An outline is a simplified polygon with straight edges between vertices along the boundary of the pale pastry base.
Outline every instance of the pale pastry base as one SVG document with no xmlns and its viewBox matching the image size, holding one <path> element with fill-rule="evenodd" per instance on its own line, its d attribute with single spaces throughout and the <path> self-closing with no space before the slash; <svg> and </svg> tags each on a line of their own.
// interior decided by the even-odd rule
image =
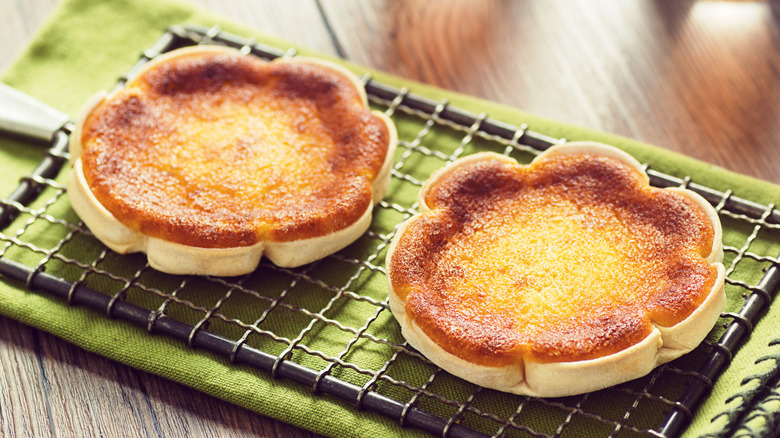
<svg viewBox="0 0 780 438">
<path fill-rule="evenodd" d="M 684 320 L 671 327 L 654 326 L 650 334 L 640 342 L 624 350 L 610 355 L 588 360 L 564 362 L 541 362 L 528 358 L 519 358 L 517 363 L 499 367 L 474 364 L 447 351 L 435 342 L 406 314 L 404 301 L 399 298 L 388 276 L 390 309 L 401 326 L 403 335 L 409 344 L 438 366 L 450 373 L 480 386 L 506 392 L 537 397 L 562 397 L 594 391 L 645 376 L 657 366 L 670 361 L 690 351 L 700 344 L 717 322 L 725 302 L 725 271 L 722 261 L 723 254 L 721 225 L 715 209 L 702 197 L 691 191 L 678 188 L 670 188 L 692 199 L 706 214 L 712 223 L 715 232 L 712 251 L 707 259 L 717 270 L 717 279 L 704 302 Z M 583 142 L 555 146 L 542 154 L 594 153 L 616 158 L 630 165 L 647 178 L 640 164 L 631 156 L 610 146 Z M 424 204 L 424 195 L 439 179 L 453 170 L 452 165 L 435 173 L 420 191 L 421 212 L 429 211 L 429 207 Z M 474 161 L 499 159 L 514 161 L 501 155 L 490 153 L 479 153 L 462 159 L 455 166 Z M 388 261 L 392 258 L 399 238 L 406 230 L 411 219 L 400 227 L 388 251 Z"/>
<path fill-rule="evenodd" d="M 146 252 L 150 266 L 160 271 L 172 274 L 185 274 L 227 276 L 243 275 L 255 270 L 263 256 L 279 267 L 295 267 L 316 261 L 340 250 L 357 240 L 370 226 L 373 208 L 384 196 L 389 186 L 391 171 L 397 140 L 397 132 L 394 124 L 386 114 L 376 111 L 371 112 L 382 119 L 388 129 L 390 143 L 382 167 L 372 182 L 372 203 L 355 222 L 342 229 L 324 236 L 285 242 L 261 241 L 251 246 L 220 248 L 205 248 L 185 245 L 145 235 L 124 225 L 99 202 L 92 192 L 85 178 L 80 157 L 82 152 L 81 135 L 83 125 L 89 114 L 109 96 L 106 92 L 99 92 L 85 104 L 80 113 L 70 140 L 71 163 L 73 167 L 67 182 L 68 196 L 73 209 L 97 239 L 114 251 L 121 254 L 136 252 Z M 274 62 L 310 62 L 338 71 L 351 80 L 357 88 L 366 107 L 368 103 L 365 91 L 354 74 L 343 67 L 326 61 L 306 58 L 284 58 Z M 179 50 L 162 56 L 148 63 L 136 75 L 166 60 L 194 52 L 238 52 L 234 49 L 215 46 L 198 46 Z"/>
<path fill-rule="evenodd" d="M 71 206 L 92 233 L 105 245 L 114 251 L 121 254 L 136 252 L 146 252 L 150 266 L 160 271 L 172 274 L 192 274 L 222 276 L 233 276 L 246 274 L 256 269 L 263 255 L 279 267 L 296 267 L 312 262 L 340 250 L 360 237 L 370 227 L 372 208 L 367 209 L 358 221 L 343 229 L 325 236 L 288 242 L 259 242 L 255 245 L 226 248 L 204 248 L 184 245 L 145 235 L 122 224 L 96 199 L 86 183 L 81 166 L 81 160 L 77 160 L 69 176 L 68 191 Z"/>
<path fill-rule="evenodd" d="M 537 397 L 561 397 L 595 391 L 644 376 L 656 367 L 679 357 L 695 348 L 707 335 L 719 317 L 725 300 L 723 289 L 724 270 L 722 264 L 718 264 L 718 283 L 702 305 L 686 319 L 673 327 L 666 328 L 656 326 L 644 340 L 620 352 L 591 360 L 564 362 L 540 362 L 523 358 L 515 364 L 499 367 L 478 365 L 451 354 L 428 337 L 404 312 L 404 305 L 394 293 L 390 294 L 390 307 L 402 330 L 402 334 L 407 342 L 432 362 L 446 371 L 465 380 L 484 387 L 506 392 Z"/>
</svg>

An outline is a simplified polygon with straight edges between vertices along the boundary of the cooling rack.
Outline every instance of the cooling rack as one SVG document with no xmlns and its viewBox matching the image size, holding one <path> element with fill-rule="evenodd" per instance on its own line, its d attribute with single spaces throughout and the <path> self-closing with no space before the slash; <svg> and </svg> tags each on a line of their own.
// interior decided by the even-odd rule
<svg viewBox="0 0 780 438">
<path fill-rule="evenodd" d="M 152 334 L 169 336 L 192 347 L 216 353 L 233 363 L 261 369 L 272 379 L 287 379 L 309 387 L 315 393 L 342 399 L 361 409 L 380 413 L 405 426 L 448 437 L 519 436 L 534 437 L 599 436 L 677 436 L 686 428 L 696 410 L 774 296 L 780 277 L 776 248 L 761 244 L 760 235 L 779 241 L 780 213 L 771 205 L 763 205 L 698 184 L 689 177 L 674 177 L 645 166 L 653 186 L 684 186 L 702 195 L 716 207 L 729 237 L 724 243 L 728 305 L 709 338 L 690 354 L 655 369 L 651 375 L 604 390 L 575 397 L 544 399 L 510 395 L 472 385 L 439 369 L 405 343 L 386 303 L 384 255 L 397 225 L 417 211 L 416 194 L 431 171 L 474 151 L 493 150 L 526 163 L 551 145 L 565 141 L 450 105 L 445 101 L 432 101 L 405 89 L 395 89 L 364 75 L 362 79 L 372 106 L 399 122 L 399 143 L 387 197 L 376 206 L 373 226 L 356 243 L 335 255 L 301 268 L 283 269 L 263 261 L 254 274 L 232 278 L 164 275 L 151 269 L 142 255 L 117 255 L 101 245 L 70 210 L 64 186 L 58 181 L 60 169 L 67 160 L 68 124 L 55 133 L 48 153 L 12 194 L 0 202 L 0 274 L 24 282 L 27 287 L 103 313 L 109 318 L 134 323 Z M 171 27 L 116 84 L 118 88 L 147 61 L 178 47 L 206 43 L 227 45 L 265 59 L 295 55 L 294 51 L 267 46 L 218 29 L 192 25 Z"/>
</svg>

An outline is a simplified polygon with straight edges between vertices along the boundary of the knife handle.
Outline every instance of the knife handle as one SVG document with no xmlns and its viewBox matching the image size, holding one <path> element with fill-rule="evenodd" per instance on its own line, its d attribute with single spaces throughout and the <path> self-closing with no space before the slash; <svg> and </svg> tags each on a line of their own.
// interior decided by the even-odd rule
<svg viewBox="0 0 780 438">
<path fill-rule="evenodd" d="M 70 120 L 68 116 L 33 98 L 5 84 L 0 83 L 0 131 L 23 135 L 47 141 L 51 140 L 56 132 Z"/>
</svg>

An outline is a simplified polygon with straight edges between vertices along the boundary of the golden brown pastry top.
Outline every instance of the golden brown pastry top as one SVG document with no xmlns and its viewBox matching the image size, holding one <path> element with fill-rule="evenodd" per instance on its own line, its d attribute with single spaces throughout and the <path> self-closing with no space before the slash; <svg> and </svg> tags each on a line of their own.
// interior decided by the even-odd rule
<svg viewBox="0 0 780 438">
<path fill-rule="evenodd" d="M 622 350 L 644 339 L 654 326 L 669 327 L 685 319 L 707 298 L 718 276 L 715 267 L 706 259 L 713 250 L 714 224 L 691 199 L 677 192 L 649 187 L 641 174 L 630 166 L 614 158 L 588 154 L 546 156 L 526 166 L 498 158 L 472 161 L 443 174 L 423 195 L 423 214 L 405 225 L 387 264 L 392 289 L 405 304 L 405 312 L 434 342 L 453 355 L 479 365 L 500 366 L 528 356 L 539 362 L 577 361 L 602 357 Z"/>
<path fill-rule="evenodd" d="M 320 236 L 337 231 L 356 221 L 372 204 L 372 183 L 382 168 L 391 141 L 387 125 L 367 108 L 364 96 L 353 79 L 341 72 L 316 63 L 289 60 L 268 62 L 232 51 L 207 51 L 178 56 L 148 68 L 90 112 L 81 129 L 82 163 L 86 180 L 97 200 L 123 224 L 143 234 L 182 244 L 204 248 L 247 246 L 262 240 L 283 242 Z"/>
</svg>

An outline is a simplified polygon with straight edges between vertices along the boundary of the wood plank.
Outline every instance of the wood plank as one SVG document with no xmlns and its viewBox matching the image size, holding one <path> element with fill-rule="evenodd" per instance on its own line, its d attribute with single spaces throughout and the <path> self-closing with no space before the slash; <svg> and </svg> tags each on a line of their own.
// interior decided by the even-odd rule
<svg viewBox="0 0 780 438">
<path fill-rule="evenodd" d="M 780 38 L 774 27 L 773 5 L 766 2 L 705 2 L 683 1 L 643 2 L 580 1 L 480 2 L 463 0 L 417 2 L 413 1 L 377 2 L 325 0 L 322 7 L 347 59 L 418 81 L 513 106 L 552 119 L 646 141 L 716 165 L 778 183 L 780 179 L 780 148 L 775 147 L 780 136 L 780 124 L 776 123 Z"/>
<path fill-rule="evenodd" d="M 286 0 L 282 2 L 242 0 L 238 1 L 208 0 L 197 0 L 192 2 L 213 11 L 238 23 L 265 33 L 270 36 L 281 38 L 293 43 L 325 54 L 336 55 L 337 51 L 326 24 L 315 0 Z M 210 25 L 210 23 L 199 23 L 205 25 Z"/>
<path fill-rule="evenodd" d="M 50 425 L 46 420 L 46 415 L 48 399 L 47 382 L 43 379 L 35 346 L 36 330 L 0 316 L 0 361 L 2 365 L 0 373 L 0 436 L 44 436 L 50 434 Z M 44 421 L 39 420 L 42 416 Z"/>
</svg>

